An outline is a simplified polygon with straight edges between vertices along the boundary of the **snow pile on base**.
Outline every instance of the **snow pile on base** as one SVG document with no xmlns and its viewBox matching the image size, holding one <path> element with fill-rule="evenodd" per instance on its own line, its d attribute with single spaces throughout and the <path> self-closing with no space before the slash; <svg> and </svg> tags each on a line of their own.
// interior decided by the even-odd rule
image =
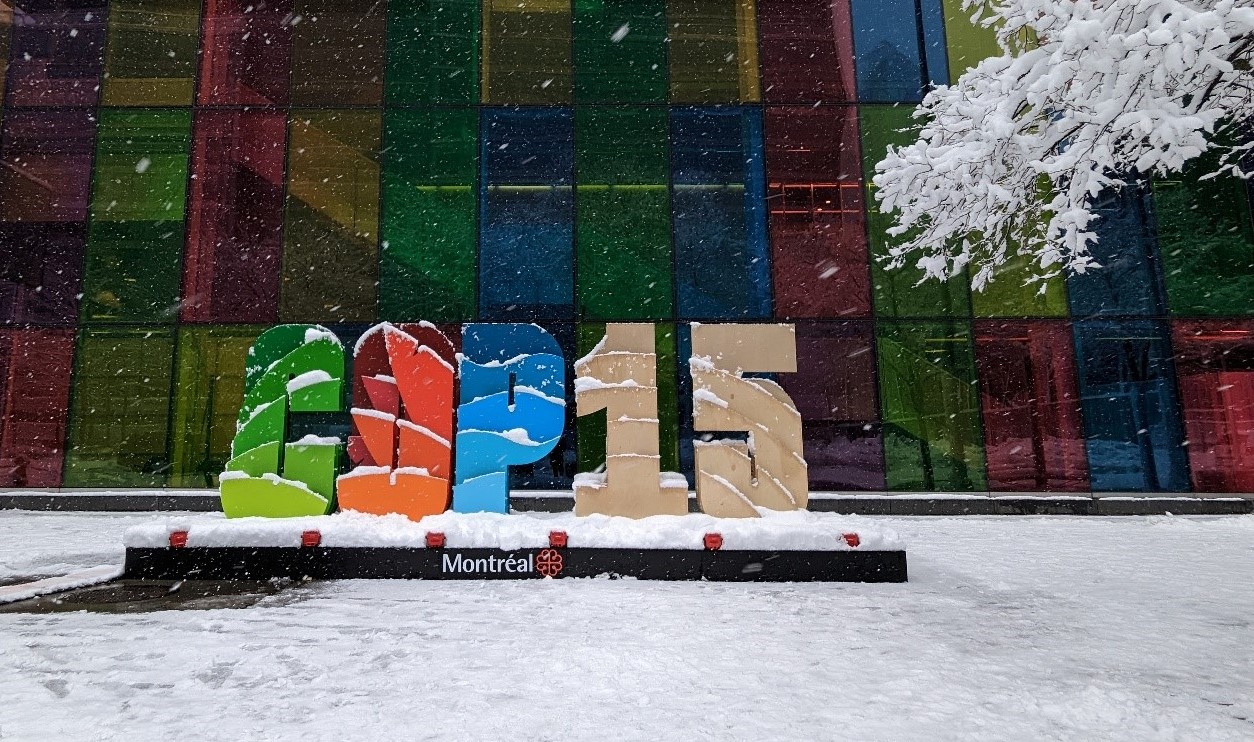
<svg viewBox="0 0 1254 742">
<path fill-rule="evenodd" d="M 32 582 L 0 587 L 0 604 L 5 604 L 78 588 L 94 585 L 113 580 L 121 576 L 124 568 L 120 565 L 102 565 L 61 576 L 48 578 Z"/>
<path fill-rule="evenodd" d="M 297 547 L 304 531 L 319 530 L 324 547 L 400 547 L 425 548 L 426 532 L 443 532 L 447 548 L 496 548 L 508 550 L 548 547 L 550 530 L 566 531 L 569 547 L 643 549 L 703 549 L 705 533 L 720 533 L 726 550 L 850 550 L 841 534 L 857 532 L 861 551 L 903 550 L 904 546 L 894 532 L 867 528 L 867 522 L 853 517 L 803 511 L 782 512 L 762 510 L 763 517 L 755 519 L 734 519 L 695 514 L 680 516 L 662 515 L 639 519 L 597 515 L 576 518 L 572 513 L 556 514 L 445 513 L 414 522 L 400 515 L 378 516 L 348 511 L 327 516 L 282 519 L 246 518 L 227 520 L 218 516 L 166 519 L 128 529 L 123 540 L 129 548 L 163 548 L 168 546 L 170 532 L 188 531 L 187 547 Z"/>
</svg>

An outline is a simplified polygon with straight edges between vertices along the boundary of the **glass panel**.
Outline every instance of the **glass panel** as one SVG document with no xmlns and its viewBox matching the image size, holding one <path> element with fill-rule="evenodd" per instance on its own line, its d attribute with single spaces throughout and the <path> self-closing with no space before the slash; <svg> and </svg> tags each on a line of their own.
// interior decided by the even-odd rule
<svg viewBox="0 0 1254 742">
<path fill-rule="evenodd" d="M 299 105 L 373 105 L 382 101 L 386 28 L 386 4 L 377 0 L 295 0 L 296 14 L 302 19 L 293 29 L 292 71 L 290 92 L 292 103 Z"/>
<path fill-rule="evenodd" d="M 36 106 L 93 106 L 99 99 L 106 22 L 106 3 L 101 0 L 45 0 L 36 3 L 28 0 L 9 4 L 20 21 L 13 26 L 10 41 L 7 105 L 11 107 Z"/>
<path fill-rule="evenodd" d="M 667 102 L 666 28 L 665 0 L 574 0 L 574 68 L 575 94 L 577 102 Z"/>
<path fill-rule="evenodd" d="M 980 413 L 970 329 L 966 322 L 932 322 L 928 323 L 882 323 L 877 326 L 881 394 L 888 489 L 922 491 L 950 490 L 973 491 L 986 489 Z"/>
<path fill-rule="evenodd" d="M 811 490 L 885 490 L 883 445 L 877 399 L 875 357 L 870 323 L 838 322 L 799 322 L 797 326 L 797 374 L 779 374 L 778 380 L 791 397 L 803 419 L 804 449 Z"/>
<path fill-rule="evenodd" d="M 1175 376 L 1166 326 L 1163 322 L 1145 320 L 1116 322 L 1108 321 L 1077 322 L 1074 329 L 1092 486 L 1095 491 L 1149 492 L 1154 491 L 1187 492 L 1189 481 L 1175 387 Z"/>
<path fill-rule="evenodd" d="M 184 268 L 183 320 L 190 322 L 252 322 L 273 324 L 277 319 L 282 228 L 286 118 L 281 112 L 237 111 L 201 111 L 197 114 L 187 249 Z"/>
<path fill-rule="evenodd" d="M 81 332 L 74 374 L 74 387 L 64 485 L 68 487 L 164 487 L 171 467 L 167 453 L 174 344 L 173 329 L 142 329 L 86 329 Z"/>
<path fill-rule="evenodd" d="M 848 107 L 770 108 L 766 111 L 768 202 L 777 317 L 832 317 L 870 314 L 868 262 L 856 108 Z"/>
<path fill-rule="evenodd" d="M 394 321 L 471 321 L 476 319 L 476 220 L 478 113 L 471 108 L 407 111 L 389 111 L 386 117 L 386 146 L 383 165 L 384 218 L 380 276 L 380 315 Z"/>
<path fill-rule="evenodd" d="M 763 100 L 774 103 L 835 102 L 852 101 L 855 97 L 853 47 L 849 0 L 758 0 L 762 72 Z"/>
<path fill-rule="evenodd" d="M 178 312 L 181 256 L 183 249 L 190 120 L 190 111 L 132 111 L 103 109 L 100 114 L 90 229 L 84 269 L 83 318 L 88 321 L 129 321 L 174 322 Z"/>
<path fill-rule="evenodd" d="M 293 0 L 271 0 L 259 3 L 254 0 L 205 0 L 205 10 L 198 101 L 203 105 L 223 104 L 282 105 L 287 102 L 292 48 Z"/>
<path fill-rule="evenodd" d="M 1187 433 L 1189 460 L 1195 492 L 1254 493 L 1254 322 L 1212 321 L 1173 323 L 1173 335 L 1185 427 Z"/>
<path fill-rule="evenodd" d="M 1002 322 L 982 321 L 976 323 L 976 355 L 982 390 L 981 395 L 990 489 L 1000 491 L 1087 491 L 1088 476 L 1070 327 L 1064 322 Z"/>
<path fill-rule="evenodd" d="M 283 259 L 283 280 L 280 298 L 280 319 L 289 322 L 368 322 L 375 319 L 378 263 L 380 113 L 365 111 L 306 111 L 293 113 L 289 132 L 287 209 Z"/>
<path fill-rule="evenodd" d="M 619 320 L 669 319 L 673 314 L 670 211 L 667 186 L 668 175 L 667 116 L 665 108 L 637 109 L 596 108 L 578 110 L 576 117 L 578 287 L 580 315 L 590 319 Z"/>
<path fill-rule="evenodd" d="M 106 42 L 104 104 L 112 106 L 185 106 L 191 104 L 197 59 L 200 24 L 200 0 L 111 0 L 109 9 L 108 37 Z"/>
<path fill-rule="evenodd" d="M 387 62 L 386 91 L 388 103 L 478 103 L 480 8 L 480 0 L 389 0 L 387 10 L 388 55 Z"/>
<path fill-rule="evenodd" d="M 729 108 L 715 109 L 675 108 L 671 112 L 673 188 L 672 203 L 679 316 L 690 319 L 741 319 L 771 316 L 770 271 L 765 225 L 762 124 L 759 111 Z"/>
<path fill-rule="evenodd" d="M 199 488 L 217 487 L 217 475 L 224 469 L 236 430 L 236 419 L 244 397 L 244 376 L 250 348 L 262 329 L 216 327 L 212 328 L 183 328 L 179 329 L 172 443 L 173 447 L 171 486 Z"/>
<path fill-rule="evenodd" d="M 760 100 L 755 7 L 754 0 L 669 0 L 667 8 L 670 31 L 669 63 L 670 67 L 670 100 L 677 103 L 722 103 L 755 102 Z"/>
<path fill-rule="evenodd" d="M 1202 174 L 1215 171 L 1215 156 L 1206 156 L 1177 180 L 1154 182 L 1153 191 L 1158 237 L 1171 313 L 1182 315 L 1218 315 L 1237 316 L 1254 314 L 1254 228 L 1246 183 L 1231 177 L 1200 180 Z"/>
<path fill-rule="evenodd" d="M 970 20 L 975 8 L 963 9 L 963 0 L 942 0 L 949 72 L 948 83 L 955 84 L 962 74 L 986 58 L 1001 55 L 994 29 L 977 25 Z"/>
<path fill-rule="evenodd" d="M 942 283 L 933 279 L 921 282 L 924 273 L 910 262 L 898 269 L 887 270 L 877 257 L 887 255 L 892 238 L 886 232 L 893 223 L 891 216 L 880 213 L 874 197 L 873 179 L 876 164 L 885 156 L 889 145 L 903 145 L 915 140 L 910 132 L 898 131 L 917 127 L 911 117 L 913 110 L 910 106 L 860 106 L 864 178 L 867 189 L 867 214 L 871 259 L 872 294 L 877 315 L 908 317 L 964 317 L 970 313 L 969 282 L 964 274 Z"/>
<path fill-rule="evenodd" d="M 660 323 L 655 325 L 657 394 L 660 462 L 662 471 L 679 471 L 679 452 L 676 386 L 676 330 L 674 324 Z M 604 471 L 606 460 L 606 412 L 602 411 L 575 419 L 579 472 Z M 577 357 L 589 354 L 605 335 L 605 324 L 579 323 Z M 686 361 L 682 371 L 688 374 Z"/>
<path fill-rule="evenodd" d="M 91 111 L 78 110 L 10 111 L 5 119 L 0 144 L 0 323 L 73 324 L 78 313 L 95 131 L 95 114 Z"/>
<path fill-rule="evenodd" d="M 1157 252 L 1151 227 L 1149 188 L 1126 188 L 1121 191 L 1104 194 L 1093 205 L 1098 218 L 1089 228 L 1097 235 L 1097 243 L 1091 247 L 1092 256 L 1101 266 L 1082 275 L 1068 275 L 1067 290 L 1072 315 L 1078 317 L 1132 315 L 1162 315 L 1164 306 Z"/>
<path fill-rule="evenodd" d="M 572 76 L 572 33 L 571 0 L 484 0 L 482 88 L 485 102 L 515 104 L 563 103 L 571 100 Z"/>
<path fill-rule="evenodd" d="M 1029 258 L 1022 256 L 1015 256 L 997 270 L 991 282 L 981 291 L 972 291 L 971 298 L 973 312 L 976 316 L 989 317 L 1064 317 L 1068 314 L 1065 281 L 1061 274 L 1042 282 L 1030 282 L 1036 263 Z"/>
<path fill-rule="evenodd" d="M 3 415 L 0 419 L 0 487 L 56 487 L 61 484 L 66 422 L 69 405 L 70 381 L 74 349 L 73 330 L 34 330 L 0 331 L 0 402 L 3 406 Z"/>
<path fill-rule="evenodd" d="M 482 177 L 479 294 L 481 318 L 491 321 L 527 321 L 537 318 L 569 318 L 573 316 L 573 179 L 572 118 L 568 109 L 485 109 L 482 116 Z"/>
<path fill-rule="evenodd" d="M 10 33 L 13 16 L 10 8 L 6 7 L 0 14 L 0 101 L 4 100 L 4 96 L 9 64 Z M 4 108 L 0 107 L 0 119 Z"/>
<path fill-rule="evenodd" d="M 856 51 L 858 99 L 870 102 L 920 102 L 926 85 L 948 83 L 949 77 L 942 13 L 939 0 L 852 0 L 853 38 Z"/>
</svg>

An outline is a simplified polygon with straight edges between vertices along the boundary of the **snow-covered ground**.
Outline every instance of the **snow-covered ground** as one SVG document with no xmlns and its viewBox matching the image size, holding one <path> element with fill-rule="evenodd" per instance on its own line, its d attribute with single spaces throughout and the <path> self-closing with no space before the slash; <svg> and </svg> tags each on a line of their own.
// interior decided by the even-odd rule
<svg viewBox="0 0 1254 742">
<path fill-rule="evenodd" d="M 318 584 L 281 594 L 248 609 L 120 614 L 0 615 L 0 740 L 374 740 L 1068 740 L 1254 740 L 1254 516 L 1221 518 L 866 518 L 866 523 L 897 531 L 907 543 L 912 582 L 898 585 L 660 583 L 600 580 L 503 583 L 342 582 Z M 116 560 L 122 532 L 145 515 L 0 513 L 0 568 L 8 574 L 45 574 Z"/>
</svg>

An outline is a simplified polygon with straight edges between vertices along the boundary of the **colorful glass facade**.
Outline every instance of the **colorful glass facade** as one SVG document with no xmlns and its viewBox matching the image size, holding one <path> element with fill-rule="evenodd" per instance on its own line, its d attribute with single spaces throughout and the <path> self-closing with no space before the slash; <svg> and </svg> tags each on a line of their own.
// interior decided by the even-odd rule
<svg viewBox="0 0 1254 742">
<path fill-rule="evenodd" d="M 920 284 L 915 270 L 883 271 L 889 220 L 876 211 L 869 177 L 887 145 L 909 140 L 910 113 L 928 85 L 952 81 L 995 47 L 953 0 L 232 0 L 15 0 L 0 10 L 0 487 L 211 487 L 228 453 L 249 343 L 277 322 L 322 322 L 350 343 L 373 322 L 430 320 L 448 329 L 473 321 L 536 321 L 552 333 L 570 358 L 592 347 L 607 321 L 656 323 L 664 466 L 692 472 L 691 382 L 686 367 L 692 321 L 796 323 L 800 370 L 778 378 L 801 410 L 813 489 L 863 491 L 1250 493 L 1254 486 L 1254 193 L 1239 181 L 1199 179 L 1201 169 L 1108 195 L 1099 202 L 1102 270 L 1024 289 L 1013 264 L 987 292 L 972 292 L 965 278 Z M 564 441 L 547 459 L 513 473 L 518 488 L 569 488 L 573 474 L 604 462 L 603 420 L 571 415 Z M 297 432 L 347 432 L 346 414 L 296 420 Z"/>
</svg>

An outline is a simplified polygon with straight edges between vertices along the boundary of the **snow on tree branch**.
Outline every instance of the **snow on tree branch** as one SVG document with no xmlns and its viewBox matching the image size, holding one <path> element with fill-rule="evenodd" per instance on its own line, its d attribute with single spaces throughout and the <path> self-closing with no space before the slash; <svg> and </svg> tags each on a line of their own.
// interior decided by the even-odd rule
<svg viewBox="0 0 1254 742">
<path fill-rule="evenodd" d="M 973 288 L 982 289 L 998 266 L 1020 253 L 1036 265 L 1034 281 L 1068 270 L 1082 273 L 1097 265 L 1090 255 L 1093 198 L 1136 178 L 1172 174 L 1207 150 L 1221 151 L 1219 172 L 1249 179 L 1254 170 L 1245 154 L 1251 151 L 1250 127 L 1254 124 L 1254 0 L 963 0 L 976 22 L 996 29 L 1003 56 L 986 59 L 952 85 L 931 90 L 914 114 L 924 123 L 916 143 L 890 148 L 873 179 L 882 211 L 898 213 L 887 265 L 898 268 L 913 257 L 930 278 L 948 278 L 971 266 Z"/>
</svg>

